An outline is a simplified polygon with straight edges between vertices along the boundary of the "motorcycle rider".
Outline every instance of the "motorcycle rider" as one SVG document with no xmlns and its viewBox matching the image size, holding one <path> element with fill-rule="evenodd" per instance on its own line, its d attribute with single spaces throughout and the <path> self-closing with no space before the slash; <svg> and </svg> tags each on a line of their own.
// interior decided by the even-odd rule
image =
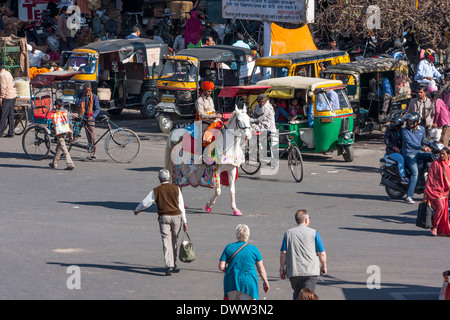
<svg viewBox="0 0 450 320">
<path fill-rule="evenodd" d="M 420 115 L 416 112 L 412 112 L 405 115 L 404 119 L 406 123 L 405 127 L 402 130 L 402 154 L 405 160 L 405 163 L 411 174 L 405 201 L 410 204 L 414 204 L 413 198 L 419 174 L 418 165 L 419 162 L 427 163 L 433 161 L 431 152 L 431 149 L 425 145 L 427 143 L 425 131 L 424 127 L 419 125 Z"/>
<path fill-rule="evenodd" d="M 386 130 L 384 137 L 384 141 L 386 145 L 386 155 L 393 160 L 397 161 L 397 165 L 401 179 L 402 184 L 408 184 L 410 180 L 406 177 L 406 173 L 404 167 L 404 158 L 401 151 L 402 147 L 402 128 L 404 121 L 402 117 L 398 115 L 399 116 L 393 116 L 390 121 L 390 125 Z"/>
<path fill-rule="evenodd" d="M 431 49 L 427 49 L 424 53 L 424 59 L 420 61 L 417 67 L 417 71 L 414 80 L 418 83 L 427 85 L 431 81 L 433 80 L 433 77 L 439 80 L 442 76 L 439 71 L 435 68 L 434 63 L 435 59 L 434 56 L 435 52 Z"/>
</svg>

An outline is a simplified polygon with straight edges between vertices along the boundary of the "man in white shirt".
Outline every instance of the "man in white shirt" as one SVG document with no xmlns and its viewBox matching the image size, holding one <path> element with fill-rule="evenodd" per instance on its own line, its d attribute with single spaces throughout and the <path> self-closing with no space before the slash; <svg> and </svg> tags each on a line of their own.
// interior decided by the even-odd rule
<svg viewBox="0 0 450 320">
<path fill-rule="evenodd" d="M 243 34 L 239 33 L 237 33 L 237 40 L 232 46 L 245 48 L 250 49 L 250 46 L 244 42 L 244 38 Z"/>
<path fill-rule="evenodd" d="M 434 53 L 431 49 L 426 49 L 424 54 L 425 58 L 419 62 L 418 66 L 417 67 L 417 72 L 414 80 L 419 83 L 423 84 L 427 84 L 435 78 L 439 80 L 442 76 L 436 68 L 435 69 L 434 62 Z"/>
<path fill-rule="evenodd" d="M 47 61 L 51 58 L 50 57 L 49 55 L 44 53 L 41 51 L 36 49 L 36 46 L 34 42 L 32 42 L 26 47 L 28 47 L 29 63 L 29 68 L 34 67 L 41 68 L 41 61 L 43 60 Z"/>
<path fill-rule="evenodd" d="M 176 267 L 177 251 L 177 245 L 178 235 L 181 230 L 181 222 L 183 222 L 183 230 L 187 232 L 187 224 L 183 196 L 178 186 L 169 183 L 170 177 L 169 170 L 161 169 L 158 176 L 161 184 L 150 192 L 147 196 L 135 209 L 134 214 L 138 215 L 140 211 L 150 207 L 153 203 L 157 203 L 159 226 L 163 244 L 163 248 L 166 271 L 166 276 L 170 276 Z"/>
<path fill-rule="evenodd" d="M 173 46 L 173 49 L 175 52 L 179 51 L 183 49 L 185 49 L 185 39 L 184 41 L 185 28 L 182 28 L 179 35 L 175 38 Z"/>
</svg>

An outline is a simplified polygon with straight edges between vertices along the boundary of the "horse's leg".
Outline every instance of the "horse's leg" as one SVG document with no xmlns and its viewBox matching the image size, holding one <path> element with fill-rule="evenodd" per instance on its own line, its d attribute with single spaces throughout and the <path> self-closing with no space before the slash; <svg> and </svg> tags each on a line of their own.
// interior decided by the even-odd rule
<svg viewBox="0 0 450 320">
<path fill-rule="evenodd" d="M 235 216 L 241 216 L 242 212 L 237 208 L 235 200 L 235 182 L 236 172 L 237 168 L 234 165 L 231 170 L 227 171 L 228 176 L 229 186 L 230 197 L 231 207 Z"/>
<path fill-rule="evenodd" d="M 212 208 L 215 203 L 216 199 L 220 196 L 221 192 L 220 175 L 221 171 L 218 169 L 217 168 L 218 172 L 217 185 L 213 196 L 207 204 L 206 203 L 205 209 L 208 213 L 211 212 Z"/>
</svg>

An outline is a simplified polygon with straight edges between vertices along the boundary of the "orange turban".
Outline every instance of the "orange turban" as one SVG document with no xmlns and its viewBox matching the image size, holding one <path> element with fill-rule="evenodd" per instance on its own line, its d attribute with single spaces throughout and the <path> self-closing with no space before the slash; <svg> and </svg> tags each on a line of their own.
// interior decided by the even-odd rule
<svg viewBox="0 0 450 320">
<path fill-rule="evenodd" d="M 214 88 L 214 83 L 209 81 L 206 81 L 202 83 L 201 88 L 203 90 L 213 90 Z"/>
</svg>

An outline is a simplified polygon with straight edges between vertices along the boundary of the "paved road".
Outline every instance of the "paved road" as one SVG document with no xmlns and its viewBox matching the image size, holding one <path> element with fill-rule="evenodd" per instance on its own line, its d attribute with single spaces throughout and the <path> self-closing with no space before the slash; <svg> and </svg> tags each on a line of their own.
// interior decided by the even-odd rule
<svg viewBox="0 0 450 320">
<path fill-rule="evenodd" d="M 275 176 L 247 176 L 241 173 L 237 187 L 237 205 L 244 214 L 241 218 L 233 216 L 229 206 L 228 188 L 224 189 L 210 215 L 202 211 L 213 190 L 188 188 L 182 190 L 188 207 L 187 214 L 190 234 L 198 257 L 192 264 L 179 263 L 182 270 L 171 277 L 164 277 L 162 247 L 154 207 L 135 217 L 132 210 L 157 183 L 157 173 L 163 164 L 163 153 L 166 135 L 157 132 L 155 120 L 142 120 L 137 112 L 127 111 L 117 118 L 117 122 L 136 131 L 142 140 L 142 151 L 132 164 L 117 164 L 108 159 L 104 151 L 100 149 L 98 162 L 90 162 L 83 151 L 72 149 L 76 169 L 72 172 L 48 168 L 50 160 L 34 161 L 27 159 L 22 150 L 20 137 L 0 140 L 0 167 L 2 187 L 0 212 L 2 220 L 0 227 L 0 299 L 106 299 L 221 300 L 223 275 L 217 268 L 219 256 L 227 243 L 235 241 L 234 232 L 237 223 L 247 223 L 251 230 L 250 242 L 260 249 L 269 277 L 271 289 L 267 294 L 260 292 L 260 298 L 270 300 L 288 300 L 292 295 L 289 282 L 278 279 L 279 251 L 284 231 L 294 225 L 294 212 L 300 208 L 309 209 L 312 226 L 318 230 L 325 244 L 329 262 L 329 274 L 319 282 L 317 293 L 322 300 L 391 299 L 437 299 L 442 281 L 441 271 L 449 269 L 448 258 L 449 238 L 431 238 L 426 231 L 415 226 L 416 206 L 388 200 L 383 188 L 379 186 L 378 159 L 384 154 L 380 135 L 359 138 L 355 146 L 355 162 L 346 164 L 337 154 L 305 156 L 305 179 L 299 184 L 294 182 L 288 171 L 286 161 L 282 159 L 280 172 Z M 76 275 L 70 266 L 79 267 L 81 289 L 68 289 L 72 275 Z M 380 279 L 380 289 L 368 289 L 367 280 Z"/>
</svg>

